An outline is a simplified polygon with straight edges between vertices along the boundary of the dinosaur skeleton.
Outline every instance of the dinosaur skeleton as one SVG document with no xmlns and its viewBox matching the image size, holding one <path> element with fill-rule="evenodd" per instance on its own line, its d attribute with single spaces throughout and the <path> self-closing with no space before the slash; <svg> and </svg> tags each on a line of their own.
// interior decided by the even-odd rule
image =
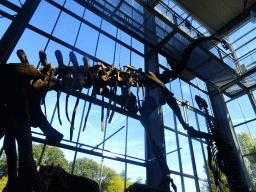
<svg viewBox="0 0 256 192">
<path fill-rule="evenodd" d="M 219 187 L 220 190 L 223 191 L 223 182 L 221 179 L 222 174 L 223 176 L 223 171 L 225 171 L 224 164 L 223 166 L 222 159 L 222 155 L 221 157 L 218 153 L 218 148 L 216 143 L 217 142 L 211 139 L 208 139 L 207 142 L 207 147 L 208 161 L 208 165 L 213 174 L 215 183 L 217 187 Z M 196 95 L 195 98 L 196 102 L 201 110 L 203 110 L 206 114 L 206 125 L 209 133 L 214 134 L 214 135 L 218 134 L 216 128 L 215 128 L 213 123 L 209 117 L 208 106 L 205 100 L 202 98 Z"/>
<path fill-rule="evenodd" d="M 0 139 L 5 135 L 12 134 L 12 140 L 5 145 L 5 150 L 14 149 L 7 154 L 13 154 L 15 147 L 10 147 L 15 145 L 14 139 L 16 138 L 18 142 L 20 158 L 20 164 L 19 177 L 28 174 L 31 178 L 38 178 L 37 182 L 41 182 L 39 177 L 36 173 L 36 168 L 33 161 L 30 126 L 35 127 L 40 127 L 45 134 L 49 143 L 55 145 L 59 143 L 63 136 L 52 127 L 48 123 L 46 118 L 43 114 L 40 107 L 41 102 L 43 103 L 47 92 L 54 89 L 57 93 L 57 98 L 58 118 L 61 125 L 59 106 L 59 100 L 60 92 L 66 92 L 66 107 L 67 109 L 70 91 L 78 90 L 78 95 L 71 121 L 66 109 L 66 116 L 71 123 L 70 132 L 70 140 L 72 140 L 76 110 L 79 102 L 79 96 L 83 88 L 93 88 L 88 111 L 84 121 L 84 131 L 92 103 L 96 98 L 96 94 L 109 99 L 107 114 L 110 123 L 114 115 L 116 104 L 120 105 L 131 114 L 136 114 L 139 110 L 144 117 L 150 115 L 150 111 L 144 109 L 148 105 L 140 106 L 139 95 L 139 89 L 160 87 L 166 99 L 161 104 L 167 103 L 173 110 L 183 127 L 191 137 L 204 138 L 208 139 L 213 138 L 211 134 L 201 132 L 196 130 L 185 122 L 182 117 L 181 112 L 172 93 L 166 88 L 165 84 L 177 78 L 186 66 L 192 52 L 200 43 L 210 40 L 219 40 L 213 37 L 204 37 L 196 40 L 186 48 L 181 56 L 181 60 L 175 65 L 168 61 L 169 65 L 171 66 L 172 70 L 165 71 L 161 74 L 155 74 L 150 71 L 146 73 L 129 66 L 125 66 L 121 69 L 116 68 L 112 65 L 104 64 L 100 62 L 93 66 L 90 66 L 86 55 L 83 59 L 83 66 L 79 66 L 74 53 L 70 52 L 70 59 L 73 66 L 65 66 L 61 53 L 58 49 L 55 53 L 58 63 L 58 68 L 54 68 L 52 63 L 47 64 L 46 55 L 42 50 L 39 55 L 42 66 L 40 69 L 36 69 L 34 65 L 30 65 L 24 52 L 20 49 L 17 53 L 21 63 L 0 64 L 0 69 L 5 74 L 0 76 L 1 82 L 6 82 L 5 75 L 12 77 L 10 81 L 2 85 L 3 89 L 7 93 L 1 96 L 1 111 L 8 111 L 6 118 L 1 122 Z M 169 175 L 170 171 L 157 145 L 152 140 L 153 146 L 153 152 L 163 172 L 165 177 Z M 137 87 L 137 97 L 131 91 L 131 87 Z M 120 87 L 122 91 L 122 95 L 117 95 L 117 88 Z M 143 91 L 143 103 L 147 103 L 147 97 L 145 97 Z M 103 130 L 103 121 L 104 117 L 102 117 L 101 129 Z M 12 118 L 13 123 L 8 123 L 8 119 Z M 18 95 L 17 99 L 12 99 L 13 95 Z M 23 118 L 19 117 L 20 112 L 23 114 Z M 33 169 L 29 173 L 27 169 Z M 172 181 L 169 178 L 164 180 Z M 34 184 L 30 183 L 27 187 Z M 110 104 L 114 102 L 113 106 Z M 148 132 L 151 139 L 150 132 Z M 172 183 L 174 189 L 174 184 Z"/>
<path fill-rule="evenodd" d="M 221 190 L 219 191 L 224 191 L 224 185 L 228 186 L 231 189 L 235 191 L 248 191 L 245 186 L 243 182 L 241 182 L 242 179 L 236 173 L 240 173 L 240 168 L 234 160 L 236 158 L 234 154 L 234 150 L 227 138 L 223 139 L 217 128 L 216 124 L 211 120 L 208 110 L 208 105 L 204 99 L 196 95 L 195 99 L 199 107 L 206 115 L 206 124 L 208 131 L 212 136 L 211 138 L 207 139 L 208 166 L 213 174 L 215 185 Z M 224 174 L 228 179 L 228 184 L 224 184 L 222 180 Z"/>
</svg>

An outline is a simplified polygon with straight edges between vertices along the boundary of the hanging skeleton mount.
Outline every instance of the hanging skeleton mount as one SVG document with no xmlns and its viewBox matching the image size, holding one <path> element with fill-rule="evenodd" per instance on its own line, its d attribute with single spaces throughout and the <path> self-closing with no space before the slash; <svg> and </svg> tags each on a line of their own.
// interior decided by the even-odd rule
<svg viewBox="0 0 256 192">
<path fill-rule="evenodd" d="M 179 108 L 173 95 L 166 87 L 165 83 L 172 81 L 181 73 L 186 66 L 192 52 L 199 44 L 205 41 L 217 39 L 213 37 L 203 37 L 188 46 L 182 55 L 179 63 L 174 65 L 167 61 L 173 70 L 164 71 L 162 74 L 155 74 L 150 71 L 146 73 L 139 69 L 129 66 L 125 66 L 121 69 L 114 66 L 115 65 L 104 64 L 98 61 L 96 65 L 90 67 L 88 59 L 85 55 L 83 59 L 83 65 L 79 66 L 78 62 L 74 53 L 70 51 L 70 60 L 74 66 L 65 66 L 62 55 L 58 49 L 55 53 L 58 63 L 58 68 L 54 68 L 52 63 L 47 63 L 46 54 L 42 51 L 40 51 L 39 55 L 42 66 L 40 69 L 36 69 L 34 65 L 30 65 L 25 53 L 21 50 L 18 50 L 17 54 L 22 64 L 12 63 L 7 65 L 5 64 L 0 65 L 1 71 L 9 76 L 13 77 L 10 83 L 5 84 L 7 90 L 8 89 L 18 82 L 22 82 L 26 88 L 32 90 L 37 93 L 37 100 L 34 95 L 33 101 L 37 101 L 37 105 L 38 107 L 41 100 L 44 104 L 44 99 L 47 92 L 54 89 L 57 93 L 57 104 L 58 118 L 60 123 L 62 125 L 59 108 L 59 100 L 60 92 L 66 92 L 66 115 L 71 124 L 70 133 L 70 139 L 72 139 L 76 112 L 81 93 L 83 88 L 88 89 L 93 88 L 87 114 L 84 120 L 84 131 L 91 106 L 97 95 L 101 95 L 104 102 L 104 97 L 109 98 L 108 110 L 107 115 L 109 119 L 109 123 L 111 123 L 117 103 L 122 106 L 122 108 L 133 114 L 137 113 L 141 109 L 139 99 L 139 89 L 143 88 L 143 102 L 145 102 L 144 89 L 146 87 L 152 89 L 156 87 L 160 87 L 164 94 L 166 99 L 161 104 L 167 103 L 175 112 L 184 129 L 188 130 L 191 136 L 208 137 L 210 136 L 199 132 L 186 124 L 182 118 Z M 68 99 L 71 91 L 77 91 L 77 100 L 73 112 L 71 119 L 68 113 Z M 137 87 L 137 93 L 133 94 L 131 91 L 131 87 Z M 117 91 L 118 87 L 121 88 L 122 94 L 117 96 Z M 104 130 L 103 119 L 102 117 L 101 129 Z M 33 123 L 37 126 L 35 120 Z"/>
<path fill-rule="evenodd" d="M 103 102 L 105 97 L 109 99 L 107 110 L 107 117 L 111 124 L 117 103 L 125 110 L 132 114 L 136 114 L 138 111 L 145 117 L 155 110 L 157 105 L 153 97 L 144 95 L 144 88 L 148 88 L 152 89 L 158 87 L 162 90 L 165 99 L 161 104 L 167 103 L 172 109 L 182 125 L 191 137 L 211 139 L 213 135 L 197 131 L 183 120 L 180 109 L 172 93 L 166 88 L 165 84 L 177 78 L 186 66 L 192 52 L 200 43 L 213 39 L 219 40 L 213 37 L 205 37 L 196 40 L 187 47 L 181 56 L 181 60 L 175 65 L 168 61 L 172 70 L 167 70 L 160 74 L 155 74 L 151 72 L 143 72 L 142 69 L 136 69 L 130 66 L 125 66 L 121 69 L 114 66 L 100 62 L 93 66 L 90 66 L 86 55 L 83 59 L 83 65 L 79 66 L 75 55 L 72 51 L 69 56 L 73 66 L 65 66 L 61 52 L 58 49 L 55 53 L 58 63 L 58 68 L 53 67 L 53 64 L 47 62 L 46 55 L 43 51 L 38 52 L 42 67 L 38 70 L 33 65 L 29 64 L 27 57 L 23 50 L 18 50 L 17 53 L 21 63 L 0 64 L 0 70 L 2 73 L 0 77 L 3 92 L 0 96 L 1 100 L 0 106 L 3 116 L 0 127 L 0 138 L 7 134 L 12 134 L 13 129 L 14 134 L 5 150 L 11 149 L 15 144 L 14 136 L 16 138 L 19 146 L 19 178 L 26 187 L 35 189 L 40 186 L 40 177 L 36 171 L 36 167 L 34 163 L 32 151 L 32 140 L 30 127 L 39 127 L 44 133 L 49 144 L 56 145 L 61 141 L 63 135 L 53 128 L 47 120 L 41 109 L 41 104 L 45 104 L 45 97 L 48 91 L 53 90 L 57 91 L 57 111 L 60 124 L 62 124 L 59 106 L 59 100 L 61 92 L 66 92 L 66 117 L 71 122 L 70 131 L 70 140 L 72 140 L 76 112 L 83 89 L 87 89 L 92 88 L 89 104 L 88 111 L 84 120 L 84 131 L 92 104 L 95 100 L 97 95 L 101 95 Z M 155 145 L 154 153 L 158 161 L 165 176 L 170 174 L 168 167 L 163 161 L 162 154 L 158 153 L 158 147 Z M 74 108 L 72 116 L 69 118 L 68 109 L 68 101 L 70 94 L 76 95 L 77 99 Z M 102 106 L 101 128 L 103 131 L 104 125 L 104 106 Z M 143 98 L 142 105 L 140 105 L 139 93 L 139 89 L 143 89 Z M 137 92 L 134 95 L 131 91 L 131 87 L 137 88 Z M 117 96 L 117 88 L 121 88 L 122 94 Z M 9 191 L 14 191 L 10 188 L 16 185 L 10 182 L 8 185 L 10 187 Z M 9 155 L 15 153 L 15 151 L 8 151 Z M 15 178 L 14 173 L 11 177 L 9 173 L 9 177 Z M 176 191 L 175 185 L 172 183 L 173 187 Z M 167 186 L 166 183 L 162 186 Z M 170 180 L 168 184 L 173 181 Z"/>
<path fill-rule="evenodd" d="M 230 142 L 227 138 L 223 139 L 217 128 L 211 119 L 208 110 L 208 105 L 204 99 L 196 95 L 195 99 L 199 107 L 206 115 L 206 124 L 208 131 L 212 136 L 211 138 L 207 139 L 208 165 L 213 175 L 216 186 L 219 187 L 220 191 L 224 191 L 224 184 L 222 180 L 224 179 L 224 175 L 227 176 L 228 182 L 229 184 L 225 186 L 227 186 L 234 191 L 248 191 L 242 180 L 240 173 L 240 168 L 236 159 L 237 159 L 235 155 L 234 150 L 230 143 Z"/>
</svg>

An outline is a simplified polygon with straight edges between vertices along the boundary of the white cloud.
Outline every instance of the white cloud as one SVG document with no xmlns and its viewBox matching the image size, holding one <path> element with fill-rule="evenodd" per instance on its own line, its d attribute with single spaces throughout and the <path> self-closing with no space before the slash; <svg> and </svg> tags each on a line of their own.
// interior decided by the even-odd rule
<svg viewBox="0 0 256 192">
<path fill-rule="evenodd" d="M 188 84 L 186 84 L 182 85 L 182 87 L 183 95 L 185 93 L 186 94 L 190 94 L 190 92 Z"/>
</svg>

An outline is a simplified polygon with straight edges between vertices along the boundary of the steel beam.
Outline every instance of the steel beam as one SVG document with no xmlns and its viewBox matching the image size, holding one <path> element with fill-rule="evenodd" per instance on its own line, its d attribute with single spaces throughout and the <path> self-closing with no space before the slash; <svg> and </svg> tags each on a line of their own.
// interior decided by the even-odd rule
<svg viewBox="0 0 256 192">
<path fill-rule="evenodd" d="M 256 68 L 253 69 L 243 74 L 238 78 L 227 84 L 219 88 L 220 91 L 222 91 L 228 88 L 242 80 L 244 78 L 248 76 L 254 74 L 252 73 L 256 73 Z"/>
<path fill-rule="evenodd" d="M 99 10 L 91 6 L 86 2 L 81 0 L 73 0 L 78 3 L 82 6 L 88 9 L 97 15 L 103 18 L 104 18 L 110 23 L 122 30 L 134 38 L 151 48 L 154 48 L 154 45 L 153 45 L 137 34 L 133 31 L 126 28 L 128 27 L 126 27 L 115 20 L 111 18 L 104 13 L 100 12 L 99 11 Z M 118 17 L 119 20 L 125 23 L 124 19 Z M 132 28 L 134 28 L 135 27 L 128 25 Z M 134 30 L 136 30 L 135 28 Z"/>
<path fill-rule="evenodd" d="M 203 62 L 192 69 L 191 72 L 193 72 L 193 73 L 198 69 L 202 67 L 213 59 L 213 57 L 212 59 L 211 57 L 207 59 Z"/>
<path fill-rule="evenodd" d="M 146 161 L 155 158 L 154 154 L 152 151 L 152 142 L 150 138 L 149 133 L 150 132 L 154 141 L 155 141 L 156 145 L 160 147 L 161 154 L 166 154 L 165 143 L 164 131 L 163 114 L 162 107 L 160 104 L 162 91 L 158 87 L 155 89 L 150 89 L 146 88 L 146 96 L 153 96 L 157 103 L 157 109 L 151 113 L 145 126 L 146 133 L 145 136 L 145 157 Z M 146 178 L 147 184 L 153 186 L 157 187 L 160 181 L 160 180 L 164 173 L 163 173 L 159 164 L 155 162 L 156 163 L 149 163 L 146 172 Z M 158 57 L 158 53 L 154 50 L 149 47 L 145 46 L 145 53 L 147 56 L 145 59 L 145 72 L 151 71 L 151 72 L 155 73 L 159 72 Z M 155 21 L 155 17 L 150 17 L 146 23 L 146 28 L 148 28 L 147 25 L 155 30 L 153 34 L 145 30 L 145 36 L 155 45 L 157 40 L 156 37 L 156 27 L 153 27 L 156 25 Z M 144 12 L 144 19 L 149 18 L 149 12 Z M 166 156 L 165 159 L 166 162 Z M 151 54 L 146 54 L 149 53 Z"/>
<path fill-rule="evenodd" d="M 138 120 L 140 120 L 140 116 L 136 114 L 132 114 L 130 113 L 126 110 L 119 108 L 121 107 L 116 106 L 115 110 L 116 112 L 121 114 L 132 118 Z M 79 97 L 81 99 L 86 101 L 90 101 L 91 99 L 91 97 L 83 93 L 82 92 L 80 96 L 78 91 L 71 91 L 70 93 L 69 91 L 70 95 L 71 95 L 75 97 Z M 106 102 L 102 102 L 102 101 L 98 99 L 94 99 L 96 100 L 92 103 L 99 106 L 105 106 L 103 107 L 108 108 L 108 105 L 110 105 Z M 65 90 L 61 92 L 67 93 L 69 92 L 67 91 L 69 90 Z"/>
<path fill-rule="evenodd" d="M 110 18 L 112 18 L 120 7 L 121 5 L 124 1 L 125 0 L 120 0 L 120 1 L 116 7 L 115 8 L 113 12 L 111 13 Z"/>
<path fill-rule="evenodd" d="M 124 43 L 120 40 L 116 38 L 104 31 L 98 27 L 89 22 L 75 14 L 69 10 L 67 9 L 55 2 L 50 0 L 45 0 L 49 3 L 61 10 L 78 20 L 90 27 L 102 34 L 113 40 L 130 50 L 143 57 L 144 57 L 144 54 L 143 54 L 130 46 Z"/>
<path fill-rule="evenodd" d="M 160 50 L 167 42 L 168 44 L 168 42 L 177 32 L 178 31 L 174 30 L 170 33 L 159 43 L 158 44 L 156 47 L 156 50 Z"/>
<path fill-rule="evenodd" d="M 61 143 L 55 146 L 57 147 L 74 151 L 78 151 L 79 152 L 96 156 L 101 157 L 103 156 L 103 157 L 109 159 L 117 161 L 124 162 L 135 165 L 140 166 L 146 167 L 147 166 L 146 163 L 143 163 L 135 161 L 122 158 L 118 157 L 114 157 L 104 156 L 102 154 L 102 153 L 97 152 L 86 149 L 76 148 L 78 147 L 68 145 L 66 144 Z M 32 137 L 32 141 L 44 144 L 45 143 L 47 143 L 48 142 L 44 139 L 39 138 L 35 137 Z"/>
<path fill-rule="evenodd" d="M 1 2 L 0 0 L 0 4 L 1 4 L 6 7 L 18 13 L 21 9 L 20 7 L 6 0 L 2 0 Z"/>
<path fill-rule="evenodd" d="M 164 22 L 169 26 L 174 29 L 178 31 L 179 35 L 180 34 L 189 41 L 192 42 L 195 40 L 193 39 L 187 34 L 175 25 L 162 15 L 144 2 L 143 0 L 136 0 L 137 4 L 138 3 L 154 15 L 160 19 Z M 235 70 L 230 67 L 213 54 L 203 47 L 202 46 L 198 46 L 201 50 L 209 56 L 211 57 L 215 60 L 220 64 L 222 65 L 228 70 L 234 74 L 238 77 L 239 76 Z"/>
<path fill-rule="evenodd" d="M 16 16 L 3 36 L 0 41 L 0 63 L 6 63 L 20 38 L 33 15 L 37 8 L 41 0 L 26 0 L 22 8 Z"/>
</svg>

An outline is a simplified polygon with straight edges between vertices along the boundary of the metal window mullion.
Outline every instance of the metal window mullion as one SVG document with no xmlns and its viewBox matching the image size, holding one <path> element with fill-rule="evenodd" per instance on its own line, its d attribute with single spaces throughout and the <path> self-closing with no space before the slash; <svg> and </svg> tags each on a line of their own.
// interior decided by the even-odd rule
<svg viewBox="0 0 256 192">
<path fill-rule="evenodd" d="M 124 185 L 124 189 L 126 189 L 126 185 L 127 175 L 127 160 L 126 162 L 127 158 L 127 146 L 128 132 L 128 116 L 126 116 L 126 131 L 125 146 L 125 178 Z"/>
<path fill-rule="evenodd" d="M 26 0 L 23 6 L 20 10 L 18 14 L 14 18 L 8 28 L 5 32 L 0 40 L 0 64 L 2 63 L 6 63 L 14 49 L 27 27 L 29 22 L 33 16 L 41 1 L 39 0 Z"/>
<path fill-rule="evenodd" d="M 190 153 L 192 164 L 193 171 L 195 179 L 194 182 L 195 180 L 195 186 L 197 191 L 200 192 L 200 189 L 198 180 L 198 176 L 196 166 L 194 153 L 192 141 L 190 136 L 188 136 L 188 141 L 189 145 Z M 189 122 L 187 113 L 187 109 L 188 108 L 184 107 L 185 120 L 187 124 Z"/>
<path fill-rule="evenodd" d="M 54 31 L 59 19 L 62 12 L 62 10 L 61 10 L 58 16 L 53 29 L 51 33 L 51 37 L 52 36 Z M 74 43 L 74 47 L 75 47 L 77 40 L 80 30 L 82 23 L 81 21 L 77 34 L 76 39 Z M 41 153 L 41 155 L 39 163 L 39 165 L 41 161 L 41 157 L 42 157 L 46 147 L 46 143 L 45 142 L 43 149 Z M 74 164 L 74 163 L 76 159 L 77 151 L 76 152 L 74 157 L 74 161 L 72 167 L 71 174 L 73 174 Z M 78 143 L 80 135 L 81 128 L 81 124 L 80 126 L 79 133 L 77 140 L 77 144 Z M 46 50 L 50 40 L 50 39 L 49 37 L 44 50 Z M 57 105 L 57 104 L 56 102 L 55 110 L 52 116 L 52 120 L 53 120 L 55 113 Z M 81 17 L 84 17 L 86 9 L 84 9 L 83 16 Z M 65 1 L 63 5 L 64 8 L 66 1 L 66 0 Z M 39 61 L 37 68 L 38 68 L 40 63 Z M 69 59 L 69 63 L 70 65 L 70 61 Z M 84 107 L 85 109 L 85 104 Z M 60 94 L 61 96 L 61 93 Z M 84 111 L 83 112 L 84 114 Z M 51 122 L 52 124 L 52 121 Z"/>
<path fill-rule="evenodd" d="M 113 60 L 113 64 L 115 64 L 115 60 L 116 52 L 117 42 L 115 41 L 114 54 Z M 117 27 L 116 34 L 116 38 L 117 40 L 118 33 L 118 29 Z M 121 32 L 120 31 L 120 33 L 121 33 Z M 120 44 L 120 46 L 121 46 L 121 45 Z M 120 53 L 119 52 L 119 54 L 120 54 Z"/>
<path fill-rule="evenodd" d="M 253 138 L 249 127 L 247 123 L 246 124 L 247 128 L 249 132 L 252 143 L 253 141 L 254 147 L 256 146 Z M 246 121 L 246 119 L 242 108 L 240 103 L 239 99 L 237 99 L 241 110 L 245 121 Z"/>
<path fill-rule="evenodd" d="M 240 61 L 248 57 L 248 55 L 252 53 L 253 55 L 255 53 L 256 49 L 255 47 L 253 50 L 252 48 L 252 50 L 247 52 L 247 53 L 243 55 L 236 59 L 239 61 Z M 254 58 L 254 57 L 253 56 L 253 58 Z"/>
<path fill-rule="evenodd" d="M 104 11 L 101 13 L 102 12 L 98 12 L 98 14 L 97 14 L 95 10 L 92 9 L 97 9 L 97 12 L 98 10 L 99 9 L 91 6 L 88 6 L 92 12 L 93 12 L 99 16 L 102 17 L 103 17 L 103 16 L 102 13 L 103 13 L 105 18 L 106 17 L 109 17 L 105 19 L 110 22 L 114 20 L 115 19 L 108 19 L 111 18 L 107 15 L 113 13 L 110 10 L 105 8 L 106 3 L 110 4 L 108 2 L 104 1 L 105 3 L 104 7 L 101 3 L 95 2 L 99 8 L 102 8 L 103 10 Z M 137 22 L 137 21 L 130 17 L 126 14 L 120 10 L 118 11 L 126 17 L 129 18 L 132 22 L 138 24 L 136 25 L 140 25 L 141 24 Z M 84 1 L 80 0 L 74 0 L 82 6 L 86 7 L 88 3 Z M 115 15 L 115 17 L 125 23 L 127 23 L 123 18 L 117 15 Z M 128 23 L 130 28 L 133 28 L 131 29 L 136 30 L 136 28 L 134 26 L 129 23 Z M 107 12 L 105 15 L 104 12 L 105 11 Z"/>
<path fill-rule="evenodd" d="M 100 35 L 102 33 L 99 32 L 97 39 L 96 47 L 94 55 L 95 58 L 97 53 L 99 41 Z M 101 19 L 100 28 L 101 30 L 103 19 Z M 96 61 L 93 61 L 93 66 L 95 62 Z"/>
<path fill-rule="evenodd" d="M 44 144 L 40 157 L 38 162 L 38 166 L 40 166 L 44 152 L 45 152 L 46 145 L 45 141 Z M 55 106 L 51 119 L 50 124 L 51 126 L 55 115 L 55 113 L 57 108 L 57 104 L 56 102 Z"/>
<path fill-rule="evenodd" d="M 84 103 L 82 115 L 79 129 L 77 140 L 76 144 L 76 148 L 78 147 L 80 137 L 82 125 L 84 114 L 85 113 L 86 101 L 84 101 Z M 75 153 L 73 162 L 71 171 L 71 175 L 73 175 L 73 173 L 75 165 L 77 155 L 78 151 L 76 150 Z M 87 95 L 89 93 L 89 89 L 88 88 L 88 92 Z"/>
<path fill-rule="evenodd" d="M 102 188 L 102 179 L 103 171 L 104 157 L 105 143 L 106 138 L 107 124 L 107 118 L 105 118 L 105 127 L 104 132 L 103 143 L 102 152 L 101 150 L 102 158 L 101 165 L 100 174 L 100 178 L 99 185 L 100 191 L 102 190 L 101 186 Z M 126 162 L 126 159 L 125 160 Z"/>
<path fill-rule="evenodd" d="M 181 157 L 181 153 L 179 149 L 178 151 L 178 157 L 180 172 L 181 180 L 182 192 L 185 192 L 185 187 L 183 173 L 182 162 Z M 177 129 L 177 122 L 175 114 L 173 112 L 174 125 L 176 132 L 175 130 L 176 140 L 176 144 L 177 148 L 180 148 L 179 141 L 179 139 Z"/>
<path fill-rule="evenodd" d="M 233 44 L 237 42 L 237 41 L 241 39 L 245 36 L 250 33 L 254 30 L 256 29 L 255 27 L 249 31 L 243 35 L 242 35 L 240 30 L 239 28 L 240 33 L 242 36 L 237 39 L 235 41 L 231 42 Z"/>
<path fill-rule="evenodd" d="M 78 16 L 69 10 L 65 8 L 61 8 L 58 4 L 49 0 L 45 0 L 49 3 L 57 8 L 62 10 L 69 15 L 76 19 L 81 21 L 86 25 L 95 30 L 101 33 L 111 39 L 116 41 L 118 40 L 114 38 L 114 37 L 103 30 L 102 30 L 93 24 L 89 22 L 82 18 L 78 18 L 80 17 Z M 141 56 L 143 55 L 143 54 L 130 47 L 124 43 L 120 41 L 118 43 L 123 45 L 124 46 L 128 49 L 132 49 L 135 52 Z"/>
<path fill-rule="evenodd" d="M 203 145 L 202 138 L 200 138 L 200 143 L 202 151 L 204 161 L 205 169 L 206 169 L 207 181 L 209 185 L 210 192 L 213 192 L 211 185 L 211 181 L 209 172 L 207 162 L 205 155 L 204 149 Z M 198 117 L 198 116 L 195 112 L 196 121 L 199 132 L 200 131 L 200 127 Z"/>
<path fill-rule="evenodd" d="M 252 92 L 251 91 L 248 95 L 247 93 L 248 96 L 254 111 L 254 112 L 256 116 L 256 101 L 254 96 Z"/>
<path fill-rule="evenodd" d="M 60 12 L 57 18 L 53 28 L 51 32 L 50 37 L 52 37 L 54 31 L 56 27 L 62 12 L 62 9 L 60 9 Z M 47 42 L 45 46 L 44 51 L 45 52 L 51 39 L 51 38 L 48 38 Z M 67 0 L 65 0 L 62 6 L 64 7 L 66 3 Z M 39 61 L 37 66 L 37 70 L 39 67 L 40 61 Z"/>
<path fill-rule="evenodd" d="M 128 116 L 126 116 L 126 132 L 125 147 L 125 176 L 124 189 L 126 189 L 127 172 L 127 160 L 126 162 L 127 156 L 127 147 L 128 133 Z M 130 49 L 130 67 L 131 65 L 131 55 L 132 51 Z M 132 47 L 132 36 L 131 38 L 131 43 L 130 41 Z M 133 15 L 133 10 L 132 12 L 132 17 Z"/>
<path fill-rule="evenodd" d="M 256 120 L 256 118 L 250 120 L 237 124 L 232 126 L 235 128 L 239 126 L 243 125 L 247 123 L 249 123 Z"/>
<path fill-rule="evenodd" d="M 243 44 L 234 50 L 235 51 L 239 50 L 241 48 L 245 45 L 249 43 L 255 39 L 256 39 L 256 35 L 255 37 L 248 41 Z"/>
<path fill-rule="evenodd" d="M 250 54 L 254 60 L 253 54 L 252 56 L 251 52 L 253 52 L 249 49 L 248 44 L 249 40 L 248 42 L 245 41 L 244 36 L 242 37 L 243 39 L 246 43 L 246 47 L 248 48 L 249 52 L 247 53 L 248 54 L 245 58 L 249 57 Z M 246 54 L 245 54 L 245 55 L 246 55 Z"/>
</svg>

